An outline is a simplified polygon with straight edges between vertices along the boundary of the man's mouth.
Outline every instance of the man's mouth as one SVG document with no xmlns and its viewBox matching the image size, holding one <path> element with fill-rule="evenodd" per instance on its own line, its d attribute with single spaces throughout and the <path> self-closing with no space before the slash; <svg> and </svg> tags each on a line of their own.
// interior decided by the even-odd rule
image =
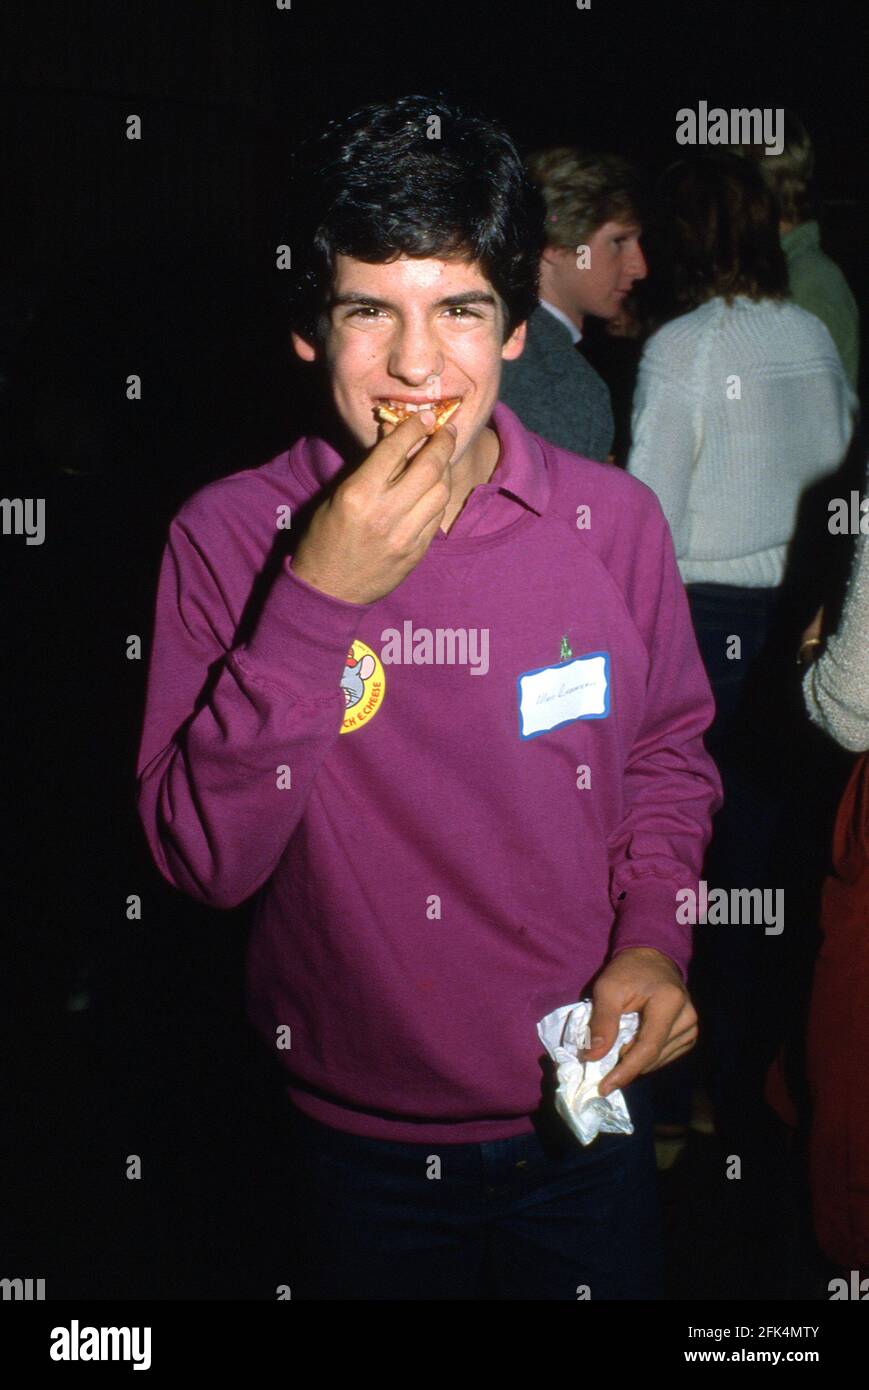
<svg viewBox="0 0 869 1390">
<path fill-rule="evenodd" d="M 375 413 L 379 420 L 394 424 L 399 423 L 412 413 L 417 413 L 430 408 L 435 414 L 438 429 L 456 412 L 463 401 L 463 397 L 419 398 L 383 398 L 376 398 Z"/>
</svg>

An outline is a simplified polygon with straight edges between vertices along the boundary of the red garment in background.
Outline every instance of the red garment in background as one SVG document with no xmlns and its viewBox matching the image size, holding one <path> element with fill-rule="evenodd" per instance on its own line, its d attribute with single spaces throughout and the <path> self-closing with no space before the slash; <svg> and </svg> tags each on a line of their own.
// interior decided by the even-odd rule
<svg viewBox="0 0 869 1390">
<path fill-rule="evenodd" d="M 819 1246 L 832 1261 L 848 1268 L 869 1266 L 869 952 L 869 756 L 867 752 L 857 760 L 837 814 L 833 845 L 834 872 L 825 879 L 822 896 L 821 925 L 823 939 L 815 969 L 807 1037 L 807 1068 L 812 1104 L 809 1158 L 814 1223 Z"/>
</svg>

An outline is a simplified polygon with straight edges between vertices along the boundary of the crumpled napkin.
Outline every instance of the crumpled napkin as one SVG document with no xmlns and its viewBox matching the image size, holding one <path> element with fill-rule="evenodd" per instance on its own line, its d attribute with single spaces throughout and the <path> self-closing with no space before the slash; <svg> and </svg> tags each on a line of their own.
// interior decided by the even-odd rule
<svg viewBox="0 0 869 1390">
<path fill-rule="evenodd" d="M 622 1092 L 619 1088 L 602 1098 L 598 1093 L 598 1085 L 617 1063 L 620 1048 L 635 1037 L 639 1024 L 639 1015 L 636 1011 L 621 1015 L 618 1034 L 614 1045 L 604 1057 L 595 1061 L 583 1062 L 578 1054 L 589 1045 L 589 1026 L 593 1001 L 586 999 L 578 1003 L 561 1006 L 537 1023 L 538 1036 L 557 1066 L 556 1109 L 583 1145 L 587 1146 L 601 1132 L 633 1134 L 634 1130 Z"/>
</svg>

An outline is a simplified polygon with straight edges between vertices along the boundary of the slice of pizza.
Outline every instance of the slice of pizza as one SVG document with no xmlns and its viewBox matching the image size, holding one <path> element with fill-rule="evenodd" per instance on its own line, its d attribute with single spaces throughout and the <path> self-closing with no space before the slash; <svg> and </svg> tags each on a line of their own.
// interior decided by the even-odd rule
<svg viewBox="0 0 869 1390">
<path fill-rule="evenodd" d="M 452 416 L 462 403 L 462 398 L 448 398 L 436 402 L 432 400 L 431 407 L 435 411 L 436 420 L 435 430 L 441 428 Z M 398 424 L 415 412 L 399 403 L 390 406 L 383 404 L 376 407 L 375 412 L 379 420 L 393 424 Z"/>
</svg>

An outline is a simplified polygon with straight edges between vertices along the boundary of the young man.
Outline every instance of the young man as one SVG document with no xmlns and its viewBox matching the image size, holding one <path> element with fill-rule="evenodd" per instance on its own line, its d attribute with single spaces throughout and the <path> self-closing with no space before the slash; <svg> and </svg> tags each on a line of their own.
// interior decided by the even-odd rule
<svg viewBox="0 0 869 1390">
<path fill-rule="evenodd" d="M 646 277 L 646 264 L 641 246 L 641 196 L 636 172 L 627 161 L 612 155 L 584 155 L 572 148 L 557 148 L 532 154 L 527 163 L 529 173 L 544 197 L 546 208 L 546 241 L 540 262 L 540 303 L 528 321 L 525 351 L 519 359 L 505 363 L 500 396 L 529 429 L 582 456 L 605 461 L 610 453 L 614 432 L 609 390 L 578 348 L 586 315 L 608 320 L 616 319 L 634 283 Z"/>
<path fill-rule="evenodd" d="M 140 767 L 140 810 L 155 860 L 168 880 L 203 902 L 228 909 L 259 893 L 247 973 L 250 1017 L 285 1068 L 296 1164 L 286 1192 L 298 1239 L 286 1252 L 294 1298 L 655 1298 L 659 1290 L 654 1170 L 645 1075 L 692 1048 L 698 1029 L 684 983 L 691 929 L 678 924 L 676 892 L 696 883 L 720 785 L 701 738 L 714 712 L 664 518 L 652 491 L 618 471 L 576 459 L 530 434 L 497 398 L 501 362 L 519 356 L 535 294 L 542 214 L 510 140 L 498 127 L 443 103 L 414 96 L 336 122 L 309 151 L 295 200 L 309 222 L 296 244 L 295 350 L 325 371 L 335 437 L 304 438 L 271 462 L 206 486 L 173 520 L 160 581 Z M 613 1046 L 621 1013 L 640 1011 L 640 1033 L 600 1089 L 623 1089 L 636 1132 L 602 1135 L 584 1149 L 555 1112 L 537 1021 L 589 992 L 594 999 L 590 1060 Z M 462 402 L 443 428 L 424 406 Z"/>
</svg>

